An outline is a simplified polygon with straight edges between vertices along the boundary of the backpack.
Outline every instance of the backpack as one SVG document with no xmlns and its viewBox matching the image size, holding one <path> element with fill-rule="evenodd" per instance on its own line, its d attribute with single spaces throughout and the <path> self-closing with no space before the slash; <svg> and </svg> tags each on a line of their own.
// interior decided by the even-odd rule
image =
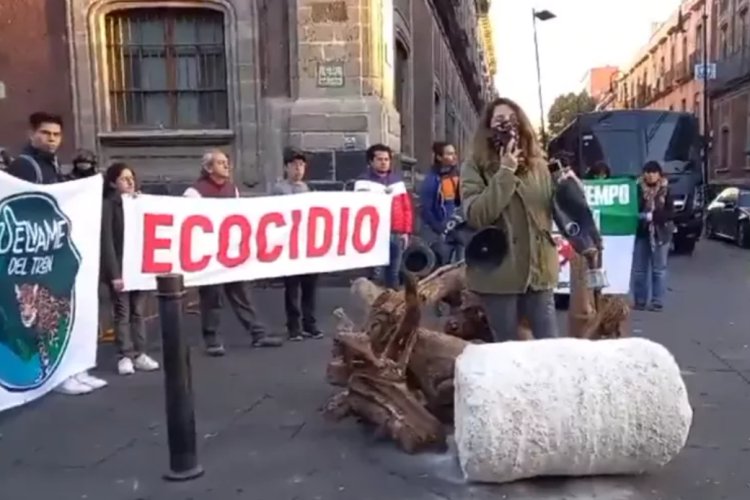
<svg viewBox="0 0 750 500">
<path fill-rule="evenodd" d="M 36 159 L 29 155 L 25 154 L 21 154 L 18 158 L 22 158 L 28 162 L 34 168 L 36 180 L 35 182 L 38 184 L 43 184 L 43 176 L 41 168 L 39 164 Z"/>
</svg>

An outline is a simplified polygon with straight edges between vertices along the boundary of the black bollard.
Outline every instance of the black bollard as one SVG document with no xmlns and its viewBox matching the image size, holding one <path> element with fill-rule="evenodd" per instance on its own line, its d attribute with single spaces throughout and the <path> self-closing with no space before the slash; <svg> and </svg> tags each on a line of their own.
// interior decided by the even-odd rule
<svg viewBox="0 0 750 500">
<path fill-rule="evenodd" d="M 171 481 L 187 481 L 203 475 L 204 470 L 198 463 L 190 356 L 188 345 L 182 331 L 182 321 L 183 301 L 185 294 L 183 276 L 176 274 L 157 275 L 157 294 L 159 302 L 159 312 L 162 338 L 168 442 L 170 458 L 170 472 L 164 474 L 164 479 Z"/>
</svg>

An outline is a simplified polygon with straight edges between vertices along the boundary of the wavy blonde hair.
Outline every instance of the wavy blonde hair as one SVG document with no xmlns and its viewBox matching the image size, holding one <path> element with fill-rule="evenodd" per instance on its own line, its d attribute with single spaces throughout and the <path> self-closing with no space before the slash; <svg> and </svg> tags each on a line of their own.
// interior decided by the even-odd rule
<svg viewBox="0 0 750 500">
<path fill-rule="evenodd" d="M 501 97 L 495 99 L 486 106 L 481 115 L 480 121 L 475 132 L 473 142 L 472 158 L 477 166 L 485 168 L 493 164 L 497 164 L 499 160 L 498 155 L 491 143 L 492 132 L 491 125 L 492 117 L 496 108 L 501 105 L 506 105 L 512 109 L 518 119 L 519 144 L 525 160 L 524 165 L 531 170 L 545 163 L 545 154 L 538 140 L 528 117 L 518 104 L 507 98 Z"/>
</svg>

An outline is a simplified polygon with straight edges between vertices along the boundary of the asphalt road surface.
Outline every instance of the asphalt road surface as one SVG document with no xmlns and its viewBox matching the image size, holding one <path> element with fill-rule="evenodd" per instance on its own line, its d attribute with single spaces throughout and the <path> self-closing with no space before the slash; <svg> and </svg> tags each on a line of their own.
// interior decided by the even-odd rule
<svg viewBox="0 0 750 500">
<path fill-rule="evenodd" d="M 407 456 L 389 442 L 375 439 L 354 421 L 326 422 L 318 411 L 333 390 L 324 383 L 324 367 L 330 353 L 330 339 L 291 344 L 277 350 L 251 350 L 239 332 L 230 336 L 228 357 L 208 360 L 198 349 L 192 352 L 200 460 L 207 472 L 202 478 L 186 483 L 166 483 L 160 478 L 167 466 L 162 372 L 122 378 L 112 374 L 114 362 L 109 346 L 100 350 L 101 373 L 112 382 L 109 388 L 84 397 L 49 396 L 19 410 L 0 414 L 0 500 L 377 500 L 560 499 L 651 500 L 742 500 L 750 497 L 750 253 L 720 242 L 702 242 L 692 258 L 675 257 L 671 263 L 671 289 L 664 313 L 635 313 L 633 333 L 661 342 L 673 352 L 682 368 L 694 408 L 694 422 L 687 448 L 661 472 L 641 477 L 529 481 L 498 487 L 464 484 L 452 454 Z M 261 308 L 277 328 L 282 324 L 281 290 L 267 290 L 256 295 Z M 328 311 L 349 301 L 347 290 L 330 288 L 321 293 L 321 311 Z M 198 337 L 194 318 L 189 320 L 191 337 Z M 331 327 L 331 320 L 324 314 L 324 326 Z"/>
</svg>

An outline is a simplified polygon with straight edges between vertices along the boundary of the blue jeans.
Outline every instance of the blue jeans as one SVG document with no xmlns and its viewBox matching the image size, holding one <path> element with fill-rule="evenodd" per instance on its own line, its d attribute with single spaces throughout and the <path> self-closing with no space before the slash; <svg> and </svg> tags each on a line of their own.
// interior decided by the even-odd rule
<svg viewBox="0 0 750 500">
<path fill-rule="evenodd" d="M 392 234 L 390 238 L 390 251 L 389 264 L 385 266 L 375 269 L 375 278 L 380 280 L 385 287 L 393 289 L 398 289 L 401 283 L 400 274 L 403 254 L 405 249 L 400 235 Z"/>
<path fill-rule="evenodd" d="M 520 294 L 479 294 L 482 301 L 488 322 L 493 334 L 494 342 L 501 342 L 519 340 L 519 318 L 524 317 L 528 322 L 535 339 L 554 338 L 559 336 L 554 298 L 554 293 L 550 291 L 530 291 Z"/>
<path fill-rule="evenodd" d="M 635 306 L 645 307 L 649 302 L 649 291 L 652 304 L 662 307 L 666 290 L 667 264 L 670 245 L 666 243 L 658 245 L 653 249 L 648 238 L 636 238 L 635 243 L 632 267 L 633 279 L 633 290 Z"/>
</svg>

